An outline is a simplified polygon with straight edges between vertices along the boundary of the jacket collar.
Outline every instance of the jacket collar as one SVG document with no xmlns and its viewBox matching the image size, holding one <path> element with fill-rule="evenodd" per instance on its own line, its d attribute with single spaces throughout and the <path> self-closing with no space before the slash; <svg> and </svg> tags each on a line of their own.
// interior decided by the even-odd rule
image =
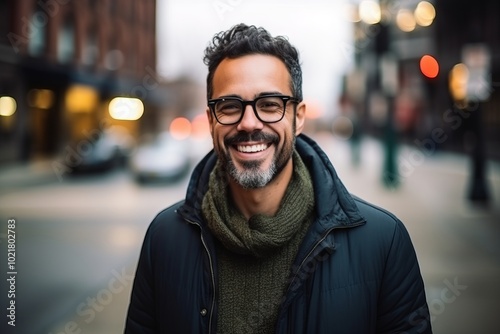
<svg viewBox="0 0 500 334">
<path fill-rule="evenodd" d="M 316 233 L 323 234 L 321 233 L 332 228 L 342 228 L 354 226 L 364 223 L 364 219 L 359 212 L 353 199 L 342 183 L 329 159 L 326 154 L 317 144 L 314 140 L 303 134 L 297 136 L 296 145 L 297 151 L 303 160 L 309 170 L 312 177 L 315 195 L 317 223 L 315 227 Z M 213 169 L 217 160 L 215 152 L 212 149 L 200 162 L 195 168 L 192 174 L 188 187 L 185 202 L 179 210 L 179 213 L 185 218 L 189 220 L 198 222 L 202 228 L 204 224 L 201 212 L 201 206 L 203 198 L 207 190 L 209 177 L 210 173 Z"/>
<path fill-rule="evenodd" d="M 310 172 L 312 178 L 315 193 L 316 209 L 316 213 L 319 220 L 329 225 L 324 228 L 357 226 L 360 222 L 364 221 L 352 197 L 343 184 L 336 172 L 326 153 L 321 149 L 315 141 L 305 135 L 301 135 L 297 138 L 296 149 Z"/>
</svg>

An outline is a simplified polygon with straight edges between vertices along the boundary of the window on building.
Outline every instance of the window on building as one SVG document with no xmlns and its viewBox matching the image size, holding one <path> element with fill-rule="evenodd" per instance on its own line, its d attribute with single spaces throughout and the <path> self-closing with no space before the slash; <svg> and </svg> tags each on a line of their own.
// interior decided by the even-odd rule
<svg viewBox="0 0 500 334">
<path fill-rule="evenodd" d="M 99 50 L 97 36 L 95 29 L 92 28 L 86 37 L 85 44 L 83 48 L 82 61 L 84 65 L 90 66 L 94 65 L 98 62 Z"/>
<path fill-rule="evenodd" d="M 47 42 L 46 39 L 46 29 L 48 22 L 48 18 L 45 12 L 40 9 L 36 9 L 33 14 L 30 21 L 30 32 L 28 46 L 28 53 L 32 56 L 42 56 L 45 52 Z"/>
<path fill-rule="evenodd" d="M 8 44 L 8 37 L 10 20 L 8 19 L 3 19 L 1 20 L 0 21 L 0 44 Z M 0 1 L 0 13 L 10 13 L 11 9 L 10 8 L 10 3 L 7 1 Z M 12 16 L 10 15 L 4 15 L 7 16 Z"/>
<path fill-rule="evenodd" d="M 67 17 L 58 34 L 58 38 L 57 59 L 62 63 L 70 63 L 73 61 L 75 53 L 75 36 L 74 25 L 70 17 Z"/>
</svg>

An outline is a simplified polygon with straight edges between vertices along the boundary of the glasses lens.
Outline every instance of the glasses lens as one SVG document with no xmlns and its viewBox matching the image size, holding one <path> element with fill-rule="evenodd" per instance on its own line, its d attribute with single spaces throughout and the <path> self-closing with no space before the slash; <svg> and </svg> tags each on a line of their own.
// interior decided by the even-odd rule
<svg viewBox="0 0 500 334">
<path fill-rule="evenodd" d="M 283 99 L 279 97 L 263 97 L 256 100 L 256 108 L 260 119 L 265 122 L 275 122 L 281 120 L 285 111 L 285 105 Z"/>
<path fill-rule="evenodd" d="M 238 121 L 242 112 L 242 103 L 238 100 L 227 99 L 220 101 L 215 104 L 215 111 L 218 121 L 223 124 L 230 124 L 234 123 Z"/>
</svg>

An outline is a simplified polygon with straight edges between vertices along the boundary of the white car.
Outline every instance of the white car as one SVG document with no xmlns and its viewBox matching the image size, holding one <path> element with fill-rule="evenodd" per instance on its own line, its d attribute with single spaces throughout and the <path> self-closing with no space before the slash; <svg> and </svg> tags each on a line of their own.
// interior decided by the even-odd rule
<svg viewBox="0 0 500 334">
<path fill-rule="evenodd" d="M 130 159 L 130 166 L 136 180 L 140 182 L 157 181 L 175 181 L 180 179 L 187 175 L 190 170 L 191 164 L 190 149 L 189 140 L 178 140 L 174 138 L 167 132 L 163 132 L 151 141 L 140 145 Z"/>
</svg>

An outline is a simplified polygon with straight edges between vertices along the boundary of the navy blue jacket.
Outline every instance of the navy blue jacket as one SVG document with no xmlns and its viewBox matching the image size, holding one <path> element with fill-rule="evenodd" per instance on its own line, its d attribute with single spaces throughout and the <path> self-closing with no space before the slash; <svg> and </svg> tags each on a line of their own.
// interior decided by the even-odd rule
<svg viewBox="0 0 500 334">
<path fill-rule="evenodd" d="M 312 175 L 316 202 L 316 219 L 302 242 L 290 274 L 289 287 L 282 301 L 275 333 L 343 333 L 347 334 L 388 333 L 431 333 L 430 318 L 420 271 L 414 249 L 406 229 L 396 217 L 388 212 L 350 195 L 342 184 L 326 154 L 308 137 L 301 135 L 297 138 L 296 148 Z M 207 188 L 209 175 L 216 162 L 216 155 L 211 151 L 195 169 L 189 184 L 186 199 L 160 212 L 151 224 L 145 236 L 134 282 L 126 323 L 125 333 L 216 333 L 217 323 L 217 261 L 213 238 L 201 214 L 201 203 Z M 248 333 L 252 333 L 252 318 L 248 314 Z"/>
</svg>

